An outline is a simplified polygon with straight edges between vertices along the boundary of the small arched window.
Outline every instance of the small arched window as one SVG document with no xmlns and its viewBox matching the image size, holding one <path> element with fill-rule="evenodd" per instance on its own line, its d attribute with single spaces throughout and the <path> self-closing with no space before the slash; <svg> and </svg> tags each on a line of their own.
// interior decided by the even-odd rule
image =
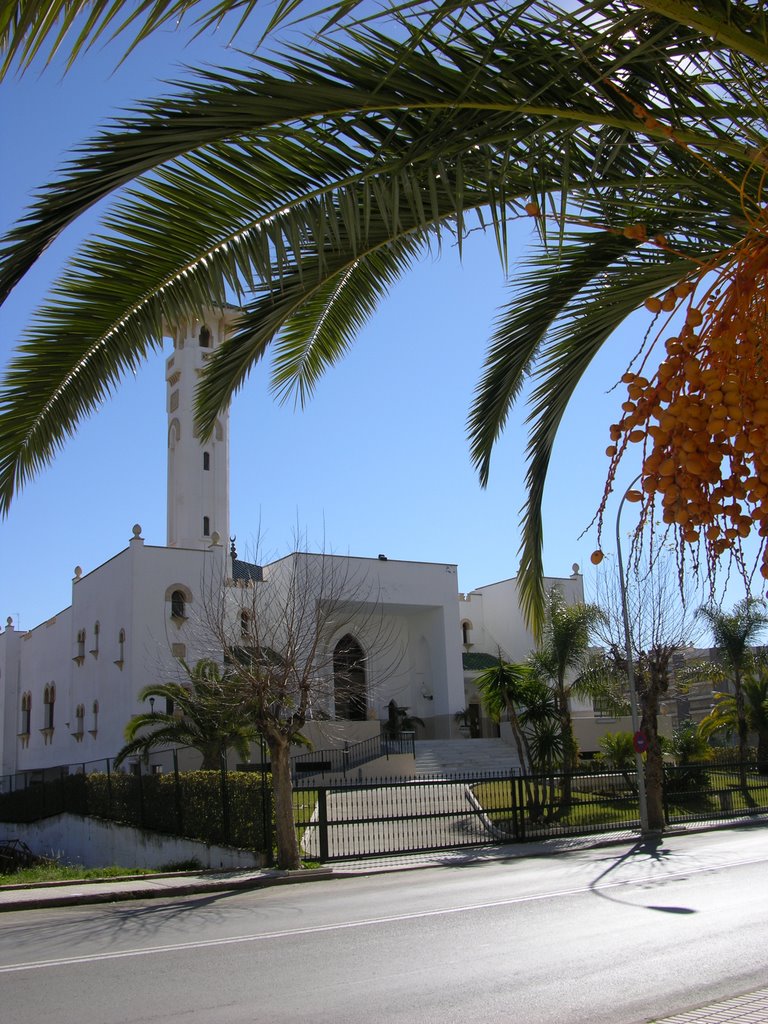
<svg viewBox="0 0 768 1024">
<path fill-rule="evenodd" d="M 85 629 L 80 629 L 77 634 L 77 646 L 76 659 L 84 659 L 85 654 L 86 634 Z"/>
<path fill-rule="evenodd" d="M 203 471 L 210 471 L 210 453 L 206 451 L 203 454 Z"/>
<path fill-rule="evenodd" d="M 247 638 L 251 636 L 251 621 L 249 613 L 245 610 L 241 612 L 240 618 L 241 630 L 241 635 L 243 638 Z"/>
<path fill-rule="evenodd" d="M 94 700 L 92 706 L 92 731 L 93 733 L 97 732 L 98 726 L 99 704 L 98 700 Z"/>
<path fill-rule="evenodd" d="M 43 728 L 50 730 L 54 728 L 54 712 L 56 692 L 54 683 L 44 688 L 44 723 Z"/>
<path fill-rule="evenodd" d="M 75 727 L 75 735 L 78 737 L 82 737 L 84 730 L 84 723 L 85 709 L 83 704 L 79 704 L 76 708 L 75 716 L 76 720 Z"/>
<path fill-rule="evenodd" d="M 100 623 L 96 621 L 93 628 L 93 645 L 90 652 L 94 657 L 98 657 L 99 648 Z"/>
<path fill-rule="evenodd" d="M 471 636 L 472 624 L 467 620 L 463 620 L 461 624 L 462 632 L 462 644 L 467 645 L 471 643 Z"/>
<path fill-rule="evenodd" d="M 185 618 L 186 605 L 184 593 L 180 590 L 177 589 L 172 592 L 171 597 L 171 616 L 174 618 L 181 619 Z"/>
<path fill-rule="evenodd" d="M 22 696 L 21 707 L 21 735 L 29 735 L 31 728 L 31 693 L 27 692 Z"/>
<path fill-rule="evenodd" d="M 211 333 L 209 329 L 206 325 L 203 325 L 200 330 L 199 335 L 199 344 L 201 348 L 207 348 L 211 347 Z"/>
<path fill-rule="evenodd" d="M 120 629 L 118 636 L 118 662 L 122 664 L 124 660 L 126 635 L 124 629 Z"/>
<path fill-rule="evenodd" d="M 210 520 L 208 516 L 203 516 L 203 535 L 207 537 L 210 535 Z"/>
</svg>

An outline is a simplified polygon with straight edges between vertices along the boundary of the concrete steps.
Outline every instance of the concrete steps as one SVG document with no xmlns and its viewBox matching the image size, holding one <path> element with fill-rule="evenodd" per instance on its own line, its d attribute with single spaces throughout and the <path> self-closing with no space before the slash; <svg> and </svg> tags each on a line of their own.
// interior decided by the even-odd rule
<svg viewBox="0 0 768 1024">
<path fill-rule="evenodd" d="M 416 777 L 428 777 L 434 775 L 448 775 L 466 773 L 503 772 L 519 769 L 519 761 L 515 749 L 500 739 L 462 739 L 458 740 L 417 740 L 415 744 L 416 758 Z"/>
</svg>

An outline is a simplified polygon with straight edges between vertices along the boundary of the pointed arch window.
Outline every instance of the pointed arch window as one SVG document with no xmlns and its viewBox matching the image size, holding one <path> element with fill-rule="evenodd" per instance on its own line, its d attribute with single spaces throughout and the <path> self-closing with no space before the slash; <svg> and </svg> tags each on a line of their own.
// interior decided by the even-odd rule
<svg viewBox="0 0 768 1024">
<path fill-rule="evenodd" d="M 21 706 L 21 725 L 20 734 L 27 737 L 31 731 L 31 691 L 22 695 Z"/>
<path fill-rule="evenodd" d="M 85 657 L 86 639 L 86 630 L 81 628 L 77 633 L 75 652 L 74 659 L 78 664 L 82 664 Z"/>
<path fill-rule="evenodd" d="M 43 730 L 54 730 L 54 713 L 56 694 L 55 685 L 52 683 L 44 688 L 44 709 Z"/>
<path fill-rule="evenodd" d="M 207 516 L 203 516 L 203 536 L 210 536 L 210 518 Z"/>
<path fill-rule="evenodd" d="M 203 454 L 203 471 L 210 471 L 210 453 L 206 451 Z"/>
<path fill-rule="evenodd" d="M 357 639 L 348 633 L 335 645 L 333 661 L 335 713 L 337 719 L 353 721 L 364 721 L 367 716 L 367 684 L 364 651 Z"/>
</svg>

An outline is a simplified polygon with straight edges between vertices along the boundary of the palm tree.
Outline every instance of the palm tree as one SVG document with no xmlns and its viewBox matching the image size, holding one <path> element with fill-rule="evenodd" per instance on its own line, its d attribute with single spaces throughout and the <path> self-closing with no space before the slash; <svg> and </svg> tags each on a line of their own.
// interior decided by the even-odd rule
<svg viewBox="0 0 768 1024">
<path fill-rule="evenodd" d="M 746 676 L 742 681 L 743 711 L 747 730 L 757 734 L 757 766 L 760 773 L 768 773 L 768 673 L 764 666 L 757 671 Z M 723 732 L 727 735 L 739 734 L 740 719 L 736 698 L 731 694 L 720 692 L 715 694 L 715 704 L 708 714 L 699 725 L 699 733 L 706 741 L 717 733 Z"/>
<path fill-rule="evenodd" d="M 540 740 L 536 739 L 537 731 L 546 731 L 552 722 L 558 720 L 552 691 L 537 678 L 529 665 L 508 663 L 499 655 L 497 663 L 481 673 L 475 681 L 486 711 L 498 723 L 504 716 L 509 722 L 523 771 L 538 770 L 544 761 L 551 762 L 562 757 L 562 747 L 546 738 L 543 733 Z M 537 749 L 546 756 L 537 757 Z"/>
<path fill-rule="evenodd" d="M 214 661 L 203 659 L 192 668 L 183 663 L 190 684 L 176 682 L 148 685 L 138 695 L 139 701 L 158 700 L 165 701 L 167 710 L 163 712 L 153 710 L 133 715 L 125 729 L 126 742 L 114 759 L 116 768 L 130 756 L 143 755 L 156 748 L 188 746 L 202 753 L 202 770 L 215 770 L 220 768 L 228 750 L 233 748 L 243 761 L 249 759 L 250 743 L 260 738 L 257 729 L 248 720 L 247 695 L 239 685 L 236 677 L 225 671 Z"/>
<path fill-rule="evenodd" d="M 541 504 L 552 447 L 566 406 L 593 357 L 627 315 L 647 299 L 721 268 L 752 281 L 763 280 L 762 148 L 766 139 L 764 85 L 768 51 L 761 29 L 762 0 L 705 11 L 688 4 L 600 2 L 570 12 L 544 0 L 510 9 L 502 2 L 462 5 L 426 1 L 403 10 L 391 37 L 374 21 L 343 36 L 316 39 L 283 55 L 278 69 L 261 59 L 246 71 L 205 70 L 180 95 L 146 104 L 85 144 L 60 178 L 44 188 L 7 240 L 0 264 L 0 299 L 22 278 L 57 236 L 96 202 L 129 184 L 98 237 L 86 242 L 55 286 L 0 385 L 0 508 L 7 509 L 15 491 L 54 454 L 85 413 L 95 410 L 118 378 L 159 345 L 164 323 L 235 297 L 244 309 L 236 332 L 211 360 L 198 392 L 199 431 L 204 437 L 256 362 L 272 347 L 274 391 L 307 399 L 321 374 L 341 356 L 397 278 L 445 238 L 458 241 L 478 223 L 494 233 L 503 265 L 508 266 L 507 223 L 525 212 L 538 226 L 543 242 L 499 317 L 469 420 L 471 452 L 483 483 L 489 478 L 491 450 L 526 382 L 532 382 L 527 484 L 519 580 L 523 605 L 537 630 L 543 621 Z M 81 5 L 58 3 L 53 9 L 18 0 L 4 33 L 10 62 L 31 57 Z M 690 481 L 662 475 L 665 500 L 684 502 L 663 511 L 686 542 L 701 535 L 688 514 Z M 662 446 L 635 406 L 643 387 L 633 377 L 633 409 L 617 426 L 615 459 L 634 440 Z M 142 7 L 124 19 L 137 37 L 197 3 L 185 0 Z M 99 1 L 72 55 L 96 33 L 119 26 L 120 8 Z M 741 516 L 706 544 L 737 546 L 750 517 L 720 508 L 714 495 L 711 516 Z M 238 4 L 226 0 L 201 13 L 201 29 Z M 640 497 L 650 511 L 658 487 L 648 470 Z M 759 513 L 768 500 L 756 485 L 747 497 Z M 766 318 L 749 315 L 753 333 Z M 663 444 L 678 444 L 674 430 Z M 296 5 L 284 2 L 277 17 Z"/>
<path fill-rule="evenodd" d="M 553 694 L 549 687 L 537 678 L 530 665 L 513 664 L 504 661 L 499 652 L 498 663 L 480 674 L 475 681 L 483 703 L 490 716 L 498 722 L 505 716 L 510 725 L 524 779 L 527 806 L 536 817 L 541 813 L 541 801 L 535 784 L 530 777 L 530 773 L 543 773 L 549 776 L 547 804 L 554 807 L 554 767 L 562 763 L 563 748 L 556 705 Z"/>
<path fill-rule="evenodd" d="M 570 802 L 570 773 L 578 768 L 578 746 L 575 738 L 571 713 L 571 697 L 611 700 L 615 696 L 612 675 L 608 672 L 603 659 L 591 649 L 595 629 L 606 619 L 603 611 L 595 605 L 584 603 L 567 604 L 558 588 L 551 588 L 547 598 L 546 616 L 540 644 L 531 656 L 530 663 L 536 676 L 552 688 L 560 730 L 566 776 L 563 782 L 563 800 L 566 805 Z"/>
<path fill-rule="evenodd" d="M 741 786 L 746 790 L 746 766 L 748 733 L 749 729 L 743 689 L 743 678 L 745 673 L 754 663 L 754 654 L 751 648 L 768 625 L 768 618 L 763 601 L 746 598 L 735 605 L 731 613 L 726 613 L 712 605 L 702 606 L 697 613 L 709 626 L 715 646 L 719 653 L 727 679 L 733 686 Z"/>
</svg>

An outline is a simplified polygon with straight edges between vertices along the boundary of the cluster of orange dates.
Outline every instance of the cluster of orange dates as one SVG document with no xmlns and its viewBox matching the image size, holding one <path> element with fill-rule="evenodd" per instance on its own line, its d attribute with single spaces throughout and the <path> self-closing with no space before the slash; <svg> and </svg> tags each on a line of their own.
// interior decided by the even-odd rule
<svg viewBox="0 0 768 1024">
<path fill-rule="evenodd" d="M 666 339 L 666 353 L 652 379 L 629 371 L 622 379 L 628 390 L 621 420 L 610 427 L 611 444 L 605 452 L 612 459 L 609 480 L 613 479 L 617 464 L 630 444 L 644 445 L 640 489 L 629 491 L 626 499 L 642 503 L 645 519 L 659 515 L 684 544 L 703 544 L 711 566 L 726 552 L 740 550 L 741 541 L 756 530 L 761 539 L 761 575 L 768 579 L 768 353 L 765 345 L 768 322 L 768 240 L 753 236 L 700 300 L 695 300 L 694 285 L 683 281 L 665 295 L 648 299 L 645 306 L 653 313 L 671 312 L 687 302 L 685 323 L 675 336 Z M 596 565 L 603 559 L 599 549 L 591 558 Z M 706 280 L 703 271 L 696 276 L 702 287 Z"/>
</svg>

